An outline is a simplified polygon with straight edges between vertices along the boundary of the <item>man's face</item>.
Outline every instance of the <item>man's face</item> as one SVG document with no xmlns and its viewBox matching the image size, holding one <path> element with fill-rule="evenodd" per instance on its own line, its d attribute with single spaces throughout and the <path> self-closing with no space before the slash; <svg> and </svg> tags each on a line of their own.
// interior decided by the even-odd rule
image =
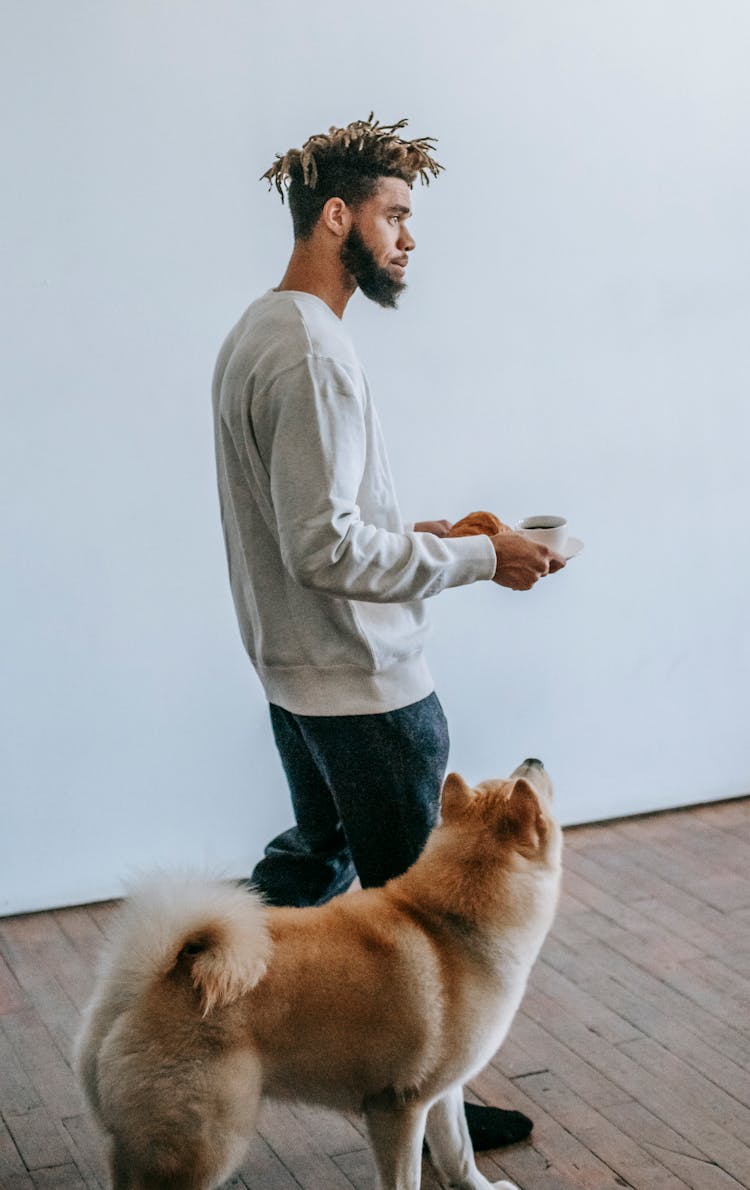
<svg viewBox="0 0 750 1190">
<path fill-rule="evenodd" d="M 356 209 L 352 226 L 342 246 L 341 256 L 342 262 L 366 297 L 385 307 L 395 307 L 399 296 L 405 287 L 404 279 L 409 253 L 414 247 L 414 241 L 405 224 L 411 213 L 410 190 L 406 182 L 398 178 L 385 177 L 379 180 L 377 191 Z"/>
</svg>

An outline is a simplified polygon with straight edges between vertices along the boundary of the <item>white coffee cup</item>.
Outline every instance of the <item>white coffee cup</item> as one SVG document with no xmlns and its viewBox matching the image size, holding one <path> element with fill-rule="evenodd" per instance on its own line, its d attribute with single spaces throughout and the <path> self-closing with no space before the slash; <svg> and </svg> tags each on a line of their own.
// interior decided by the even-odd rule
<svg viewBox="0 0 750 1190">
<path fill-rule="evenodd" d="M 568 537 L 568 524 L 566 518 L 559 516 L 547 515 L 528 516 L 518 523 L 517 529 L 530 539 L 546 546 L 556 553 L 563 553 Z"/>
</svg>

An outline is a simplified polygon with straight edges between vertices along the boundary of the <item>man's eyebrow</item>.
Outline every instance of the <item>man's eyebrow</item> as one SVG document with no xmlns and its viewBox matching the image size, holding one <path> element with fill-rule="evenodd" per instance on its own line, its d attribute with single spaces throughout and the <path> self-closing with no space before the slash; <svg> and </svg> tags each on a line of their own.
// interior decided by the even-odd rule
<svg viewBox="0 0 750 1190">
<path fill-rule="evenodd" d="M 399 205 L 394 205 L 388 208 L 388 213 L 396 213 L 406 215 L 408 216 L 412 214 L 411 208 L 407 206 Z"/>
</svg>

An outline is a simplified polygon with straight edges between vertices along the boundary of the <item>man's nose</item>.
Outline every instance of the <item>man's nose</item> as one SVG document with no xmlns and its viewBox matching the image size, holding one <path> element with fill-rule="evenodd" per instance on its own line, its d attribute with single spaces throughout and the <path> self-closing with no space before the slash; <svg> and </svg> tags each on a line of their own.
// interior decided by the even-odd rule
<svg viewBox="0 0 750 1190">
<path fill-rule="evenodd" d="M 406 226 L 402 225 L 401 234 L 399 238 L 399 247 L 408 252 L 412 250 L 415 246 L 415 240 Z"/>
</svg>

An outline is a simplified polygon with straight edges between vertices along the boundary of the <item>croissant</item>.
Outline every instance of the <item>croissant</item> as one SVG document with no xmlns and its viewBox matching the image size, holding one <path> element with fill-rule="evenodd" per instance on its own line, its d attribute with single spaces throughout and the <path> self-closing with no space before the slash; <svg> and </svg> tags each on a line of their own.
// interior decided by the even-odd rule
<svg viewBox="0 0 750 1190">
<path fill-rule="evenodd" d="M 475 511 L 465 516 L 455 523 L 447 535 L 449 537 L 461 537 L 484 534 L 491 536 L 501 533 L 513 531 L 495 515 L 486 511 Z"/>
</svg>

